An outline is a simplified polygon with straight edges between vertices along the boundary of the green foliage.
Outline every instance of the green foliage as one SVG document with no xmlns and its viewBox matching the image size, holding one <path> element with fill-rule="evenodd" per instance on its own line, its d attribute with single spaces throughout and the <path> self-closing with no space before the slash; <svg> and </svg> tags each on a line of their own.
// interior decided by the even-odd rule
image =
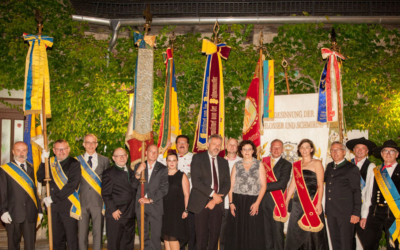
<svg viewBox="0 0 400 250">
<path fill-rule="evenodd" d="M 43 34 L 54 37 L 54 46 L 48 49 L 48 57 L 50 70 L 52 118 L 48 120 L 49 137 L 52 142 L 62 137 L 69 141 L 71 146 L 71 154 L 75 155 L 83 152 L 83 136 L 87 133 L 95 133 L 99 138 L 98 152 L 110 156 L 111 150 L 123 146 L 128 119 L 128 100 L 126 90 L 132 88 L 137 52 L 132 38 L 119 37 L 116 47 L 111 53 L 107 52 L 108 40 L 96 40 L 93 36 L 83 33 L 88 30 L 88 24 L 75 22 L 71 18 L 73 11 L 68 0 L 43 0 L 39 1 L 27 0 L 10 0 L 0 3 L 0 61 L 0 89 L 24 89 L 25 60 L 28 49 L 21 36 L 23 32 L 34 34 L 37 32 L 34 17 L 34 8 L 40 8 L 45 20 Z M 397 139 L 400 130 L 399 63 L 399 33 L 397 29 L 390 30 L 378 25 L 335 25 L 340 52 L 347 58 L 343 64 L 343 83 L 346 121 L 348 129 L 369 130 L 370 138 L 379 144 L 388 138 Z M 299 24 L 279 26 L 278 34 L 271 43 L 265 44 L 275 63 L 276 94 L 286 94 L 286 86 L 283 69 L 280 65 L 283 56 L 288 60 L 291 92 L 296 94 L 301 93 L 315 93 L 324 62 L 319 49 L 330 46 L 329 36 L 330 30 L 322 24 Z M 253 75 L 258 57 L 258 52 L 249 39 L 252 35 L 253 25 L 221 25 L 219 38 L 232 48 L 229 58 L 223 61 L 226 116 L 226 136 L 240 138 L 243 125 L 244 99 Z M 201 52 L 202 37 L 200 33 L 189 33 L 184 35 L 177 36 L 174 47 L 181 124 L 183 133 L 193 139 L 197 120 L 206 58 Z M 173 27 L 164 27 L 157 39 L 157 48 L 155 52 L 154 113 L 154 122 L 155 140 L 157 140 L 163 102 L 165 79 L 165 65 L 161 56 L 168 44 L 167 39 Z M 110 59 L 108 68 L 105 56 L 109 53 Z"/>
</svg>

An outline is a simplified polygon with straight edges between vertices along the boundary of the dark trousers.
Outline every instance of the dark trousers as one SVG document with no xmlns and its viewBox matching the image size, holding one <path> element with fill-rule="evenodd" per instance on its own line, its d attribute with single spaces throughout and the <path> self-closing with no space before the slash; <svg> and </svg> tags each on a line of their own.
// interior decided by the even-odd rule
<svg viewBox="0 0 400 250">
<path fill-rule="evenodd" d="M 116 220 L 113 218 L 106 218 L 106 222 L 107 244 L 107 250 L 130 250 L 134 249 L 135 229 L 135 218 L 127 219 L 122 219 Z"/>
<path fill-rule="evenodd" d="M 147 214 L 145 211 L 144 218 L 144 249 L 149 250 L 161 250 L 161 239 L 162 219 L 162 215 L 155 215 Z M 139 238 L 141 237 L 141 226 L 140 211 L 139 209 L 139 213 L 135 214 L 137 215 Z"/>
<path fill-rule="evenodd" d="M 351 250 L 353 249 L 354 235 L 355 230 L 354 229 L 354 224 L 350 223 L 351 216 L 347 217 L 347 215 L 345 218 L 332 216 L 333 215 L 329 215 L 328 217 L 327 215 L 327 220 L 331 239 L 332 247 L 333 250 Z"/>
<path fill-rule="evenodd" d="M 204 209 L 199 213 L 195 215 L 195 226 L 196 230 L 197 250 L 218 250 L 218 241 L 219 239 L 222 220 L 223 215 L 223 211 L 219 205 L 216 205 L 212 210 L 208 209 Z"/>
<path fill-rule="evenodd" d="M 225 246 L 225 240 L 226 228 L 228 220 L 227 218 L 230 211 L 229 209 L 224 209 L 224 212 L 221 226 L 220 239 L 220 250 L 224 250 Z"/>
<path fill-rule="evenodd" d="M 264 224 L 265 226 L 264 231 L 266 246 L 267 250 L 284 250 L 284 223 L 276 221 L 273 217 L 273 211 L 275 204 L 269 192 L 267 192 L 264 196 L 261 203 L 261 209 L 263 209 Z M 272 202 L 274 204 L 269 204 Z"/>
<path fill-rule="evenodd" d="M 385 233 L 386 243 L 386 249 L 389 250 L 399 249 L 399 243 L 396 239 L 395 243 L 395 247 L 392 247 L 389 242 L 389 235 L 390 237 L 389 229 L 395 220 L 394 216 L 387 205 L 382 207 L 375 205 L 371 205 L 369 211 L 366 224 L 364 231 L 363 239 L 362 243 L 364 247 L 364 250 L 375 250 L 379 248 L 379 242 L 381 238 L 382 234 L 382 229 Z"/>
<path fill-rule="evenodd" d="M 71 217 L 69 213 L 62 213 L 52 212 L 52 220 L 53 242 L 53 250 L 65 250 L 68 246 L 68 250 L 78 250 L 78 225 L 77 220 Z"/>
<path fill-rule="evenodd" d="M 33 250 L 35 249 L 36 227 L 36 223 L 31 223 L 26 220 L 22 223 L 17 223 L 5 224 L 6 229 L 7 231 L 8 245 L 8 249 L 11 250 L 20 250 L 21 234 L 22 232 L 24 239 L 24 249 L 27 250 Z"/>
<path fill-rule="evenodd" d="M 196 240 L 195 221 L 195 217 L 194 213 L 190 212 L 189 211 L 188 218 L 188 225 L 189 235 L 190 237 L 188 243 L 187 241 L 188 249 L 191 250 L 197 250 Z M 186 243 L 182 246 L 181 246 L 180 250 L 185 250 Z"/>
</svg>

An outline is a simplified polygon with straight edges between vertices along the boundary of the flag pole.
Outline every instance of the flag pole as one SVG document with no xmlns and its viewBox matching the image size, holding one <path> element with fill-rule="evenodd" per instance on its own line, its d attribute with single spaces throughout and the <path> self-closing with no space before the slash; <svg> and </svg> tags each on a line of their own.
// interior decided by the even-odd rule
<svg viewBox="0 0 400 250">
<path fill-rule="evenodd" d="M 339 140 L 342 144 L 344 139 L 343 136 L 343 122 L 342 117 L 343 117 L 341 104 L 340 91 L 338 89 L 337 93 L 338 97 L 337 99 L 338 111 L 338 116 L 339 134 Z M 331 41 L 332 49 L 335 53 L 337 48 L 336 34 L 334 28 L 332 28 L 331 35 Z"/>
<path fill-rule="evenodd" d="M 263 84 L 264 80 L 263 71 L 263 51 L 265 48 L 263 45 L 263 33 L 261 30 L 260 34 L 259 47 L 258 46 L 259 52 L 259 104 L 258 102 L 259 110 L 259 117 L 260 125 L 259 132 L 260 130 L 260 135 L 263 135 L 263 121 L 262 123 L 263 115 L 263 99 L 264 93 Z M 259 151 L 258 149 L 257 156 L 260 161 L 261 157 L 261 146 Z"/>
<path fill-rule="evenodd" d="M 290 96 L 290 92 L 289 83 L 287 69 L 289 64 L 288 63 L 284 57 L 283 58 L 282 62 L 281 64 L 284 69 L 285 73 L 286 84 L 288 96 L 289 94 Z"/>
<path fill-rule="evenodd" d="M 152 20 L 152 15 L 150 12 L 150 8 L 148 4 L 146 10 L 144 10 L 143 14 L 146 19 L 146 22 L 144 26 L 145 28 L 145 36 L 149 35 L 148 34 L 148 31 L 150 27 L 150 24 Z M 141 246 L 141 250 L 144 250 L 144 215 L 145 205 L 141 203 L 141 232 L 140 236 Z M 142 171 L 140 180 L 141 186 L 141 198 L 144 198 L 145 192 L 144 194 L 145 182 L 146 182 L 145 175 L 145 171 Z M 141 147 L 141 163 L 145 163 L 145 142 L 143 139 Z"/>
<path fill-rule="evenodd" d="M 43 81 L 42 107 L 42 116 L 43 122 L 42 127 L 44 143 L 44 151 L 48 151 L 47 131 L 46 116 L 46 108 L 45 89 L 45 85 Z M 49 249 L 52 250 L 53 248 L 53 240 L 52 221 L 51 204 L 48 208 L 47 206 L 48 225 L 49 245 Z M 49 173 L 49 163 L 47 158 L 45 158 L 45 177 L 44 181 L 46 182 L 46 192 L 48 198 L 50 195 L 50 183 L 51 179 Z M 38 36 L 42 36 L 43 20 L 40 12 L 37 8 L 35 15 L 35 17 L 38 23 L 37 25 L 38 29 Z"/>
</svg>

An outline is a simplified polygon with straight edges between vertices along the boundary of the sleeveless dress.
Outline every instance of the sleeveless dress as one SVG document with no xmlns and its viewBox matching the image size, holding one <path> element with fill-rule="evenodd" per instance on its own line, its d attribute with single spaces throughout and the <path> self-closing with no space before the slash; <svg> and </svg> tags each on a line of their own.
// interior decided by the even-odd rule
<svg viewBox="0 0 400 250">
<path fill-rule="evenodd" d="M 303 209 L 300 202 L 297 191 L 296 190 L 294 196 L 292 200 L 292 210 L 290 214 L 289 222 L 288 227 L 288 231 L 286 237 L 285 250 L 325 250 L 329 249 L 329 248 L 324 215 L 323 211 L 319 217 L 324 225 L 322 230 L 318 232 L 311 232 L 305 231 L 299 227 L 298 222 L 304 213 Z M 315 172 L 308 170 L 302 170 L 303 177 L 307 187 L 310 197 L 313 199 L 317 191 L 317 177 Z"/>
<path fill-rule="evenodd" d="M 261 207 L 259 207 L 258 215 L 250 216 L 250 208 L 252 204 L 256 202 L 261 186 L 259 179 L 259 171 L 260 161 L 253 158 L 253 162 L 249 170 L 247 172 L 244 168 L 242 159 L 235 164 L 236 168 L 235 184 L 233 188 L 233 198 L 232 202 L 236 205 L 235 218 L 229 210 L 227 221 L 227 226 L 225 236 L 226 241 L 225 245 L 225 249 L 230 250 L 264 250 L 265 247 L 263 215 Z"/>
<path fill-rule="evenodd" d="M 182 220 L 182 215 L 185 209 L 184 196 L 182 185 L 182 180 L 184 173 L 179 170 L 173 175 L 168 177 L 169 185 L 168 193 L 163 199 L 163 205 L 164 213 L 162 219 L 162 239 L 169 241 L 174 241 L 178 240 L 182 245 L 189 239 L 188 232 L 188 218 Z"/>
</svg>

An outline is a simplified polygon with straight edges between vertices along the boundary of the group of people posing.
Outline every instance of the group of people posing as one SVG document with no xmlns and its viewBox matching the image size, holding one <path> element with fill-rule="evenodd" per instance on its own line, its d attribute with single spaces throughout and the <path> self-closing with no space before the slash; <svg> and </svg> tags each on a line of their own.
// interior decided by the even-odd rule
<svg viewBox="0 0 400 250">
<path fill-rule="evenodd" d="M 391 139 L 378 148 L 372 141 L 361 138 L 348 141 L 346 145 L 335 141 L 331 144 L 330 151 L 333 161 L 324 168 L 320 160 L 314 158 L 315 146 L 311 140 L 303 139 L 298 145 L 297 152 L 301 160 L 291 163 L 283 158 L 284 144 L 279 138 L 270 143 L 270 156 L 257 160 L 257 147 L 249 139 L 238 143 L 237 139 L 229 139 L 226 146 L 227 154 L 224 158 L 219 156 L 223 143 L 221 135 L 213 135 L 208 139 L 208 151 L 193 155 L 189 150 L 189 138 L 183 134 L 176 138 L 176 150 L 170 149 L 170 142 L 165 152 L 159 152 L 157 145 L 148 145 L 145 153 L 147 160 L 132 167 L 127 162 L 129 153 L 123 148 L 114 149 L 112 158 L 115 164 L 110 167 L 110 160 L 95 152 L 98 144 L 96 135 L 89 134 L 84 137 L 85 154 L 73 158 L 69 156 L 70 150 L 67 140 L 57 140 L 53 145 L 54 157 L 49 158 L 50 152 L 42 151 L 42 162 L 36 174 L 39 182 L 45 181 L 45 159 L 50 158 L 50 194 L 42 200 L 47 207 L 51 207 L 53 245 L 55 250 L 88 249 L 89 222 L 91 217 L 94 250 L 101 250 L 105 220 L 108 250 L 134 249 L 136 218 L 139 234 L 144 236 L 144 250 L 160 250 L 162 240 L 167 250 L 184 249 L 187 243 L 189 250 L 265 250 L 329 249 L 327 230 L 334 250 L 357 249 L 378 249 L 383 229 L 386 235 L 387 249 L 399 249 L 399 242 L 392 231 L 396 224 L 398 191 L 400 187 L 400 169 L 396 166 L 400 148 Z M 35 249 L 36 225 L 43 217 L 41 203 L 37 193 L 33 168 L 27 161 L 28 146 L 23 142 L 16 142 L 13 147 L 14 160 L 0 167 L 0 214 L 7 231 L 9 250 L 20 249 L 21 234 L 23 236 L 25 249 Z M 367 157 L 372 153 L 383 159 L 383 164 L 377 167 Z M 346 146 L 356 155 L 350 162 L 345 159 Z M 141 230 L 141 205 L 144 205 L 144 231 Z M 140 181 L 143 170 L 145 178 L 143 191 Z M 284 234 L 284 223 L 288 220 L 286 240 Z M 326 203 L 322 207 L 323 197 Z"/>
</svg>

